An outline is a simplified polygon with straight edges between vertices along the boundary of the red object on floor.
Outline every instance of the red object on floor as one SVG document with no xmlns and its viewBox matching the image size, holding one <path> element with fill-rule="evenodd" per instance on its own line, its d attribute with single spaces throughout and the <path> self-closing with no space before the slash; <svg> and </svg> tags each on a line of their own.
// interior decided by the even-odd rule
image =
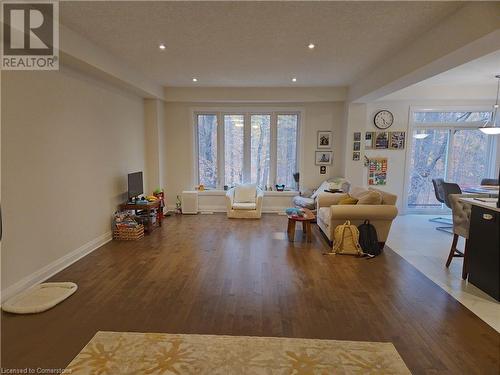
<svg viewBox="0 0 500 375">
<path fill-rule="evenodd" d="M 160 220 L 164 217 L 163 209 L 165 206 L 165 202 L 164 193 L 163 191 L 159 193 L 154 193 L 152 194 L 160 200 L 160 207 L 157 211 L 157 219 Z"/>
</svg>

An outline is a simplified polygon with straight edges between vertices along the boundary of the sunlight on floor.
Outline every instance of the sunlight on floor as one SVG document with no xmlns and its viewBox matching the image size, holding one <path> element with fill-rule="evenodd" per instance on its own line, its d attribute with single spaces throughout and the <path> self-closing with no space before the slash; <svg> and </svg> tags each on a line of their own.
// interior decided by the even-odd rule
<svg viewBox="0 0 500 375">
<path fill-rule="evenodd" d="M 445 264 L 452 241 L 452 235 L 434 229 L 439 225 L 428 220 L 435 216 L 423 215 L 403 215 L 397 217 L 393 224 L 387 245 L 439 286 L 497 331 L 500 332 L 500 304 L 491 297 L 474 286 L 461 279 L 462 258 L 454 258 L 449 269 L 446 269 Z M 458 248 L 463 250 L 464 242 L 462 238 L 459 243 Z"/>
</svg>

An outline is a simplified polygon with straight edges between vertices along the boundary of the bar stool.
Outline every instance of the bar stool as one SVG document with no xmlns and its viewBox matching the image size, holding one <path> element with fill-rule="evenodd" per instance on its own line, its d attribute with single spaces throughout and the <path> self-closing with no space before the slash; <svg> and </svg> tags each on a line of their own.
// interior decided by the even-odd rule
<svg viewBox="0 0 500 375">
<path fill-rule="evenodd" d="M 462 269 L 462 278 L 465 280 L 468 274 L 467 269 L 467 243 L 469 235 L 469 231 L 471 211 L 471 205 L 460 201 L 460 198 L 465 197 L 470 198 L 481 197 L 484 195 L 462 194 L 449 194 L 446 198 L 452 209 L 453 227 L 453 239 L 446 265 L 447 269 L 454 257 L 463 257 L 464 259 Z M 465 245 L 463 253 L 457 249 L 457 246 L 459 235 L 465 239 Z"/>
</svg>

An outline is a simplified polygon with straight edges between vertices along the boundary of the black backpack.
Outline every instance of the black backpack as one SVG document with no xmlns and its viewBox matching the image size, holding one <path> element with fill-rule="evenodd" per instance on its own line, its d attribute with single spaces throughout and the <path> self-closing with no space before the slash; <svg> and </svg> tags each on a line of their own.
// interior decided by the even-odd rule
<svg viewBox="0 0 500 375">
<path fill-rule="evenodd" d="M 363 224 L 358 227 L 359 233 L 359 243 L 364 253 L 372 257 L 379 255 L 381 253 L 381 249 L 379 244 L 376 230 L 374 226 L 370 224 L 369 220 L 365 220 Z"/>
</svg>

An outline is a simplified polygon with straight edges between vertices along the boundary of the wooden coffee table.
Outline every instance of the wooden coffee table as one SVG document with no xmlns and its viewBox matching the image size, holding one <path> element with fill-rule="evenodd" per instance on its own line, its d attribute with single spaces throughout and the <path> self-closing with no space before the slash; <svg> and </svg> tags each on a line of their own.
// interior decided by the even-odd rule
<svg viewBox="0 0 500 375">
<path fill-rule="evenodd" d="M 294 242 L 296 222 L 302 222 L 303 233 L 304 233 L 308 242 L 312 242 L 312 235 L 311 224 L 316 218 L 314 213 L 308 209 L 304 208 L 304 217 L 294 217 L 291 215 L 287 215 L 288 219 L 288 225 L 287 232 L 289 241 Z"/>
</svg>

